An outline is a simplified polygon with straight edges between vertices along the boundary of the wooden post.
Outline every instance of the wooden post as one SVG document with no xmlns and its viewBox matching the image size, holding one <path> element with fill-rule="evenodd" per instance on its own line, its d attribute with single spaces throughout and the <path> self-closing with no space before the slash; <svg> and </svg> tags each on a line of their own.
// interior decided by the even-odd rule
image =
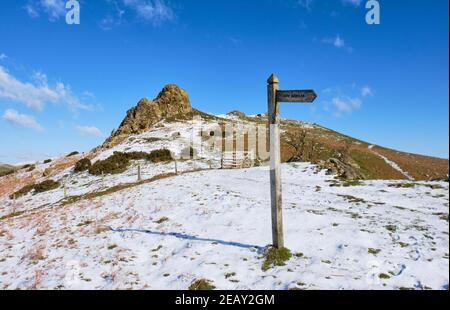
<svg viewBox="0 0 450 310">
<path fill-rule="evenodd" d="M 13 215 L 16 211 L 16 195 L 14 192 L 13 197 L 13 213 L 12 211 Z"/>
<path fill-rule="evenodd" d="M 142 180 L 141 175 L 141 166 L 139 162 L 138 165 L 137 169 L 138 171 L 137 170 L 138 174 L 138 182 L 140 182 Z"/>
<path fill-rule="evenodd" d="M 176 159 L 174 160 L 175 166 L 175 174 L 178 174 L 177 160 Z"/>
<path fill-rule="evenodd" d="M 272 230 L 273 246 L 278 249 L 283 248 L 284 246 L 283 226 L 282 215 L 282 195 L 281 172 L 280 136 L 279 135 L 279 108 L 277 100 L 277 92 L 279 88 L 279 80 L 273 73 L 268 80 L 268 116 L 270 135 L 270 170 L 271 204 Z"/>
</svg>

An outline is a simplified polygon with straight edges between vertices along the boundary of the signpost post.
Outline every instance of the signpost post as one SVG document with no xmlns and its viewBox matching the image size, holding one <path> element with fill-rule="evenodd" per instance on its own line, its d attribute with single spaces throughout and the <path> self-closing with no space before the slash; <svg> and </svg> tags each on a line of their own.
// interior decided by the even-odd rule
<svg viewBox="0 0 450 310">
<path fill-rule="evenodd" d="M 279 123 L 279 102 L 296 102 L 309 103 L 314 101 L 317 97 L 316 93 L 312 90 L 301 90 L 279 91 L 279 80 L 273 73 L 268 80 L 268 118 L 270 134 L 270 176 L 271 198 L 272 231 L 273 245 L 276 249 L 284 248 L 283 224 L 282 215 L 282 196 L 281 173 L 281 157 L 280 146 Z"/>
</svg>

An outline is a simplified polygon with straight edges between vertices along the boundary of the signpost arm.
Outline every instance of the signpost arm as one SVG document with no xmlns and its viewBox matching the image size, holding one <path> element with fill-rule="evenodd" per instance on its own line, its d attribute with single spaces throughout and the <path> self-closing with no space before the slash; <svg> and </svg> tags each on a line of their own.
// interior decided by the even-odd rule
<svg viewBox="0 0 450 310">
<path fill-rule="evenodd" d="M 268 118 L 270 134 L 270 176 L 271 198 L 272 233 L 273 245 L 275 248 L 279 249 L 284 247 L 283 227 L 282 218 L 282 196 L 281 173 L 281 169 L 280 165 L 281 159 L 280 147 L 279 124 L 279 108 L 277 100 L 277 92 L 279 88 L 279 80 L 273 73 L 268 80 Z"/>
</svg>

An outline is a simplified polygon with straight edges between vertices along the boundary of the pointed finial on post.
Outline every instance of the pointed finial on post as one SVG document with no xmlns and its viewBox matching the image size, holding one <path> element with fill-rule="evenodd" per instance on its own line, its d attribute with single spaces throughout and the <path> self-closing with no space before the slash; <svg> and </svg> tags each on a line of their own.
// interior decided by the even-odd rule
<svg viewBox="0 0 450 310">
<path fill-rule="evenodd" d="M 279 80 L 277 76 L 273 73 L 269 78 L 267 82 L 269 83 L 267 84 L 278 84 L 279 82 Z"/>
</svg>

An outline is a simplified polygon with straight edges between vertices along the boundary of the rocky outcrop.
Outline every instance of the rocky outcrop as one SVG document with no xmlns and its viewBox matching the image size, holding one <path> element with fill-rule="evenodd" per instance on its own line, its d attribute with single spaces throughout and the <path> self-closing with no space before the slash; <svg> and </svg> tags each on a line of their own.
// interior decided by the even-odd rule
<svg viewBox="0 0 450 310">
<path fill-rule="evenodd" d="M 232 111 L 226 114 L 229 116 L 233 116 L 243 119 L 247 118 L 246 117 L 245 113 L 242 112 L 238 110 L 233 110 L 235 111 Z"/>
<path fill-rule="evenodd" d="M 103 147 L 110 147 L 119 143 L 124 140 L 127 136 L 134 134 L 139 134 L 146 131 L 159 122 L 165 119 L 174 119 L 178 117 L 182 118 L 190 114 L 193 110 L 189 100 L 189 97 L 186 91 L 173 84 L 170 84 L 165 86 L 159 94 L 153 101 L 146 98 L 140 100 L 137 105 L 129 110 L 125 118 L 118 129 L 113 131 L 110 137 L 105 142 Z"/>
<path fill-rule="evenodd" d="M 342 179 L 351 180 L 358 180 L 366 178 L 361 171 L 359 166 L 355 163 L 345 162 L 339 159 L 335 158 L 331 158 L 322 162 L 318 165 L 327 170 L 329 174 L 335 175 Z"/>
</svg>

